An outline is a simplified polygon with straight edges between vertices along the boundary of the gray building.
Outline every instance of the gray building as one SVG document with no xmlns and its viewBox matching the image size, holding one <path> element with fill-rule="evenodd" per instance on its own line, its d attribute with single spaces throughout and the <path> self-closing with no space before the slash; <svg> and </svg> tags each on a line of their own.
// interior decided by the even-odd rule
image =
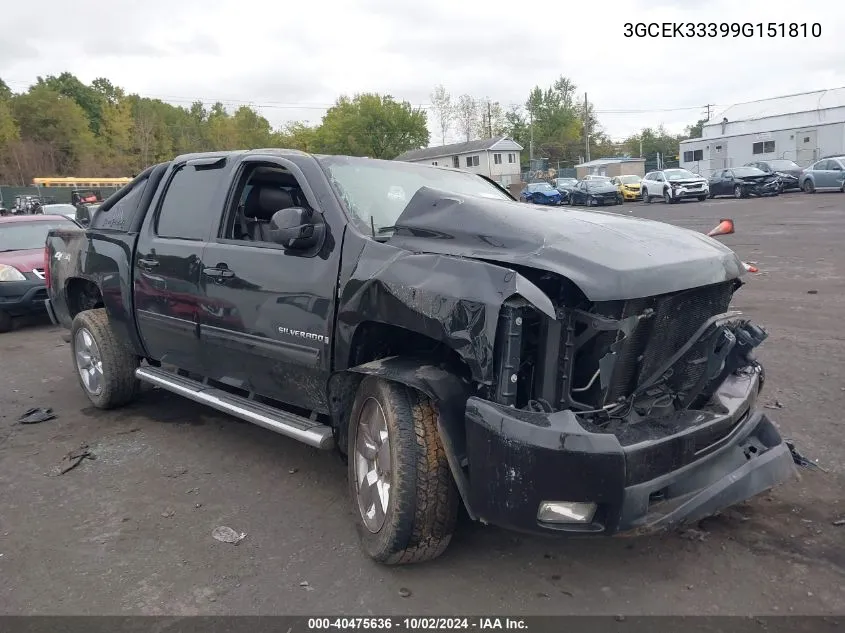
<svg viewBox="0 0 845 633">
<path fill-rule="evenodd" d="M 717 170 L 739 166 L 755 161 L 789 159 L 805 167 L 824 156 L 845 154 L 845 87 L 791 95 L 732 105 L 715 115 L 702 129 L 702 137 L 680 142 L 679 156 L 680 166 L 705 176 Z"/>
<path fill-rule="evenodd" d="M 520 182 L 520 158 L 523 147 L 508 137 L 500 136 L 492 138 L 408 151 L 399 156 L 394 160 L 457 168 L 485 175 L 506 187 Z"/>
</svg>

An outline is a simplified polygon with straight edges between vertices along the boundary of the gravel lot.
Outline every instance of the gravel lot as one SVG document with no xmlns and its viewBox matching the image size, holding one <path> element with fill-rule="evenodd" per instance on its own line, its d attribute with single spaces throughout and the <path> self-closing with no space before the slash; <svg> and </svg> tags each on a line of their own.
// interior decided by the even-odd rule
<svg viewBox="0 0 845 633">
<path fill-rule="evenodd" d="M 845 525 L 833 525 L 845 516 L 845 432 L 841 412 L 845 394 L 845 247 L 845 194 L 794 194 L 766 200 L 717 200 L 676 205 L 628 203 L 621 212 L 705 230 L 732 216 L 738 232 L 724 241 L 761 269 L 736 296 L 736 306 L 767 327 L 771 336 L 760 351 L 769 379 L 761 399 L 799 450 L 826 470 L 802 470 L 800 479 L 683 533 L 650 538 L 561 541 L 531 538 L 464 522 L 444 557 L 421 567 L 385 568 L 368 561 L 358 549 L 346 493 L 345 468 L 337 456 L 318 451 L 157 390 L 149 390 L 131 407 L 106 414 L 91 408 L 78 385 L 68 346 L 49 323 L 25 324 L 0 340 L 0 613 L 38 614 L 403 614 L 619 614 L 845 614 Z M 86 443 L 96 458 L 59 477 L 52 474 L 66 453 Z M 37 425 L 16 425 L 17 416 L 31 406 L 53 407 L 59 417 Z M 211 531 L 221 524 L 248 534 L 237 547 L 212 540 Z"/>
</svg>

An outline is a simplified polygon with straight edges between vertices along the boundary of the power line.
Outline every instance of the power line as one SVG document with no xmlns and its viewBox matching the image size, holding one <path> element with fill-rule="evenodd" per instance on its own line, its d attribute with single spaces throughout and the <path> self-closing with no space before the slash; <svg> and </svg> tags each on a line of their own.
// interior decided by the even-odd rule
<svg viewBox="0 0 845 633">
<path fill-rule="evenodd" d="M 220 103 L 224 105 L 243 105 L 258 108 L 281 109 L 327 110 L 337 104 L 334 103 L 304 102 L 263 101 L 223 98 L 195 97 L 188 97 L 173 95 L 163 95 L 131 93 L 141 98 L 155 99 L 177 103 L 190 103 L 201 102 L 205 104 Z M 633 114 L 647 114 L 669 112 L 676 112 L 698 110 L 702 106 L 679 106 L 677 107 L 669 107 L 634 109 L 592 109 L 593 114 L 618 114 L 622 115 Z M 6 83 L 30 87 L 35 83 L 19 80 L 6 79 Z M 425 109 L 432 109 L 435 105 L 428 103 L 412 103 L 413 106 Z M 507 108 L 525 108 L 523 103 L 512 102 L 507 104 Z M 714 103 L 709 107 L 716 107 Z"/>
</svg>

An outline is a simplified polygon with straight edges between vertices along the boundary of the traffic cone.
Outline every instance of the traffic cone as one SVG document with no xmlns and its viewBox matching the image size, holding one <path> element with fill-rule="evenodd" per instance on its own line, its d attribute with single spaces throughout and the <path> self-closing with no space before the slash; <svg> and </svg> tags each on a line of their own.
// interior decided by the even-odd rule
<svg viewBox="0 0 845 633">
<path fill-rule="evenodd" d="M 722 235 L 733 234 L 734 232 L 734 223 L 732 219 L 721 219 L 719 225 L 708 233 L 707 235 L 711 237 Z"/>
</svg>

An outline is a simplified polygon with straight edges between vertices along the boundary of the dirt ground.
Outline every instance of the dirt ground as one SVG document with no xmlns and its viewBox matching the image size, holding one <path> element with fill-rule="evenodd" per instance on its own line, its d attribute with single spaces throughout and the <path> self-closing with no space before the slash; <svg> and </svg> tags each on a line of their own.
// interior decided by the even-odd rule
<svg viewBox="0 0 845 633">
<path fill-rule="evenodd" d="M 621 212 L 705 230 L 726 216 L 735 219 L 738 233 L 724 241 L 762 269 L 736 295 L 736 306 L 767 327 L 771 335 L 760 350 L 768 375 L 762 402 L 803 454 L 819 463 L 823 470 L 803 469 L 799 479 L 685 532 L 652 538 L 581 540 L 536 539 L 464 521 L 445 556 L 430 564 L 388 569 L 371 562 L 359 552 L 347 497 L 344 466 L 335 454 L 320 452 L 158 390 L 148 390 L 133 406 L 105 414 L 90 407 L 77 382 L 68 346 L 49 323 L 28 324 L 0 337 L 0 612 L 6 614 L 514 614 L 845 614 L 845 525 L 833 524 L 845 517 L 845 427 L 842 420 L 845 378 L 845 194 L 795 194 L 769 200 L 719 200 L 676 205 L 628 203 Z M 95 456 L 64 475 L 53 474 L 65 454 L 85 443 Z M 33 406 L 53 407 L 58 418 L 34 426 L 15 423 L 20 413 Z M 248 534 L 238 546 L 216 542 L 210 532 L 220 524 Z"/>
</svg>

